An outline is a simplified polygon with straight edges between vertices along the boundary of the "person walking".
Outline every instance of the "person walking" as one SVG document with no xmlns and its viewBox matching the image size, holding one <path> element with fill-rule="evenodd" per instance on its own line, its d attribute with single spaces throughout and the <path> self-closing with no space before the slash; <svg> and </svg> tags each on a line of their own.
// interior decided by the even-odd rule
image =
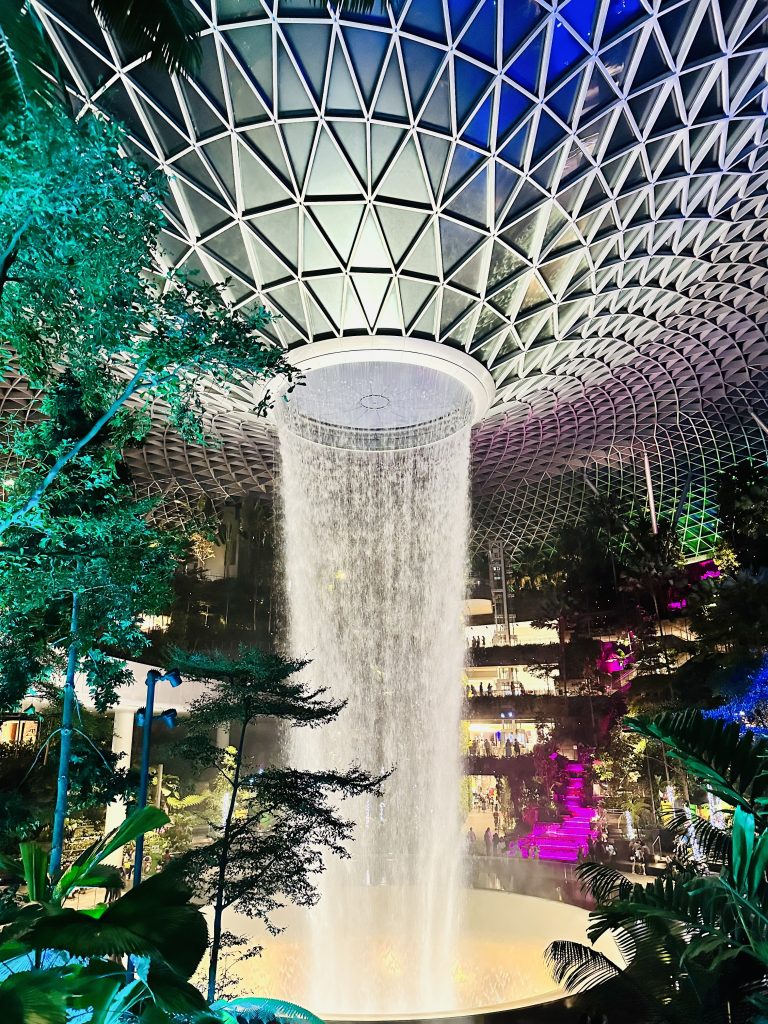
<svg viewBox="0 0 768 1024">
<path fill-rule="evenodd" d="M 519 742 L 516 736 L 514 742 L 514 753 L 516 757 L 520 757 L 521 750 Z"/>
<path fill-rule="evenodd" d="M 485 755 L 488 757 L 492 756 L 492 751 L 490 739 L 486 736 L 484 741 L 484 745 Z"/>
<path fill-rule="evenodd" d="M 508 736 L 505 743 L 505 756 L 510 759 L 512 755 L 512 750 L 513 750 L 511 741 Z"/>
<path fill-rule="evenodd" d="M 472 826 L 470 826 L 469 830 L 466 837 L 467 849 L 468 853 L 472 854 L 475 852 L 475 848 L 477 839 Z"/>
<path fill-rule="evenodd" d="M 492 856 L 492 833 L 490 827 L 487 827 L 484 834 L 484 841 L 486 856 Z"/>
</svg>

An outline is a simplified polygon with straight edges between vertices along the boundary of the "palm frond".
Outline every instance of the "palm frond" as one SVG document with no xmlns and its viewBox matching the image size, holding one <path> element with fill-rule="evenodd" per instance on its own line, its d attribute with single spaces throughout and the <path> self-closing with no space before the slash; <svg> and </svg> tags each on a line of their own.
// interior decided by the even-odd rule
<svg viewBox="0 0 768 1024">
<path fill-rule="evenodd" d="M 563 985 L 569 993 L 582 992 L 595 987 L 619 976 L 622 972 L 610 959 L 590 946 L 569 940 L 558 940 L 551 943 L 545 951 L 545 962 L 557 983 Z"/>
<path fill-rule="evenodd" d="M 4 0 L 0 8 L 0 119 L 32 102 L 50 102 L 56 95 L 59 77 L 57 60 L 40 21 L 31 6 L 23 0 Z"/>
<path fill-rule="evenodd" d="M 583 890 L 593 896 L 596 902 L 600 904 L 616 899 L 628 899 L 632 891 L 633 884 L 621 873 L 608 866 L 590 861 L 585 861 L 577 866 L 576 873 Z"/>
<path fill-rule="evenodd" d="M 704 858 L 709 861 L 725 862 L 730 852 L 731 844 L 730 831 L 714 826 L 711 821 L 685 811 L 679 811 L 667 816 L 664 823 L 669 830 L 677 835 L 683 835 L 691 833 Z"/>
<path fill-rule="evenodd" d="M 312 1013 L 299 1005 L 285 1000 L 263 997 L 244 997 L 231 1000 L 219 1000 L 211 1005 L 211 1009 L 227 1024 L 235 1024 L 239 1021 L 252 1022 L 264 1021 L 265 1017 L 274 1018 L 281 1024 L 323 1024 L 322 1020 Z"/>
<path fill-rule="evenodd" d="M 152 0 L 152 4 L 140 0 L 91 0 L 94 11 L 122 47 L 132 55 L 147 55 L 149 63 L 166 69 L 171 73 L 193 72 L 199 68 L 202 58 L 202 51 L 199 34 L 203 24 L 191 6 L 184 0 Z"/>
</svg>

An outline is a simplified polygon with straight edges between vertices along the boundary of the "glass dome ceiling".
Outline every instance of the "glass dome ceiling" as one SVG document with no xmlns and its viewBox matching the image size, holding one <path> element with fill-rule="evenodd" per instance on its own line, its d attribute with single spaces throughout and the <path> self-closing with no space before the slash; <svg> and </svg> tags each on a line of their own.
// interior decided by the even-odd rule
<svg viewBox="0 0 768 1024">
<path fill-rule="evenodd" d="M 693 550 L 707 547 L 707 474 L 751 451 L 765 458 L 768 291 L 766 264 L 768 12 L 764 0 L 392 0 L 364 16 L 329 10 L 298 0 L 190 0 L 204 21 L 202 69 L 193 80 L 173 78 L 121 54 L 78 0 L 33 0 L 62 54 L 76 101 L 94 104 L 127 124 L 135 146 L 170 175 L 169 228 L 162 241 L 168 261 L 230 281 L 234 298 L 241 303 L 262 302 L 281 315 L 274 331 L 287 346 L 359 334 L 420 337 L 463 349 L 488 366 L 497 384 L 496 405 L 474 436 L 478 539 L 541 531 L 579 506 L 590 487 L 608 485 L 642 501 L 643 454 L 647 452 L 661 510 L 692 509 Z M 271 484 L 272 441 L 232 397 L 210 396 L 211 417 L 226 443 L 224 453 L 186 451 L 168 435 L 159 435 L 146 475 L 167 490 L 215 480 L 224 497 Z"/>
</svg>

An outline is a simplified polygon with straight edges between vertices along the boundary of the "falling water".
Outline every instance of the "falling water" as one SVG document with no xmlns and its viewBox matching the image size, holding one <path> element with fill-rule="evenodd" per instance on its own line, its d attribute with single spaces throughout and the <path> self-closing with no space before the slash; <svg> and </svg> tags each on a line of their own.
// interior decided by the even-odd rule
<svg viewBox="0 0 768 1024">
<path fill-rule="evenodd" d="M 320 880 L 321 900 L 311 912 L 313 934 L 309 986 L 312 1009 L 321 1012 L 366 1014 L 429 1011 L 452 1008 L 461 860 L 459 730 L 463 650 L 462 621 L 468 526 L 469 407 L 467 397 L 455 381 L 423 378 L 424 396 L 401 393 L 397 402 L 392 380 L 377 377 L 333 405 L 336 382 L 327 375 L 315 390 L 332 408 L 321 423 L 310 402 L 294 403 L 283 411 L 280 430 L 283 537 L 292 651 L 311 657 L 311 681 L 348 703 L 335 724 L 315 730 L 295 730 L 294 760 L 302 766 L 343 767 L 354 761 L 375 772 L 396 766 L 382 801 L 371 798 L 343 809 L 357 822 L 351 860 L 330 863 Z M 415 403 L 406 417 L 403 402 Z"/>
</svg>

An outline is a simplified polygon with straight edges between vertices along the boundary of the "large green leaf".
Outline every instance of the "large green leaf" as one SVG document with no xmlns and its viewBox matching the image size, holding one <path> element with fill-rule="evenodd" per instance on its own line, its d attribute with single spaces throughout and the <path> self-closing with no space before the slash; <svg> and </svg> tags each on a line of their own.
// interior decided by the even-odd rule
<svg viewBox="0 0 768 1024">
<path fill-rule="evenodd" d="M 57 60 L 40 21 L 32 5 L 22 0 L 4 0 L 0 6 L 0 119 L 28 104 L 52 101 L 56 93 L 59 72 Z"/>
<path fill-rule="evenodd" d="M 25 842 L 20 844 L 20 850 L 25 882 L 28 892 L 28 897 L 31 902 L 45 902 L 50 896 L 47 871 L 48 854 L 42 846 L 35 842 Z"/>
<path fill-rule="evenodd" d="M 24 938 L 36 949 L 59 949 L 80 957 L 102 957 L 127 955 L 144 956 L 166 964 L 184 978 L 190 977 L 201 960 L 207 946 L 208 936 L 205 918 L 198 908 L 190 904 L 191 891 L 174 872 L 165 871 L 150 877 L 106 908 L 98 907 L 96 913 L 79 912 L 68 908 L 53 908 L 32 925 Z"/>
<path fill-rule="evenodd" d="M 58 972 L 48 971 L 30 971 L 11 975 L 0 984 L 0 1021 L 4 1024 L 66 1024 L 68 1017 L 66 1009 L 65 990 Z"/>
<path fill-rule="evenodd" d="M 167 814 L 158 808 L 152 806 L 130 813 L 119 827 L 87 849 L 61 877 L 53 892 L 54 899 L 62 902 L 75 889 L 88 884 L 85 880 L 92 875 L 96 866 L 114 852 L 144 833 L 163 827 L 170 820 Z"/>
<path fill-rule="evenodd" d="M 265 997 L 243 997 L 230 1000 L 220 1000 L 211 1004 L 211 1008 L 225 1024 L 235 1024 L 239 1021 L 256 1021 L 273 1017 L 282 1022 L 306 1022 L 306 1024 L 323 1024 L 322 1020 L 310 1011 L 297 1004 L 284 1000 Z"/>
</svg>

